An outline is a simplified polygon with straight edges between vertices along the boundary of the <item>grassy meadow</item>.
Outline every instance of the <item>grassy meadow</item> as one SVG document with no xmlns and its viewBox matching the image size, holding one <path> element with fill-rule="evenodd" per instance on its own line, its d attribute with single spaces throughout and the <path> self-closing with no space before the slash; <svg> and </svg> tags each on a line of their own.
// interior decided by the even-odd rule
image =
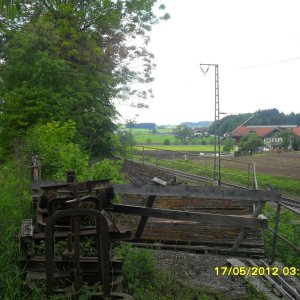
<svg viewBox="0 0 300 300">
<path fill-rule="evenodd" d="M 137 145 L 136 144 L 135 149 L 140 150 L 142 150 L 142 147 L 144 147 L 145 151 L 155 151 L 157 148 L 161 150 L 175 151 L 182 152 L 213 152 L 214 150 L 214 146 L 212 145 L 142 145 Z M 221 146 L 221 150 L 222 152 L 222 148 Z"/>
<path fill-rule="evenodd" d="M 130 129 L 126 128 L 124 130 L 133 134 L 134 140 L 137 145 L 143 145 L 147 146 L 156 145 L 163 145 L 167 143 L 175 147 L 180 145 L 181 141 L 173 135 L 173 129 L 156 129 L 156 132 L 152 132 L 151 130 L 145 129 L 138 129 L 134 128 Z M 196 138 L 187 139 L 187 145 L 213 145 L 214 141 L 213 137 L 194 137 Z M 212 149 L 208 151 L 213 151 Z M 168 142 L 165 141 L 168 140 Z M 180 151 L 182 150 L 177 150 Z"/>
</svg>

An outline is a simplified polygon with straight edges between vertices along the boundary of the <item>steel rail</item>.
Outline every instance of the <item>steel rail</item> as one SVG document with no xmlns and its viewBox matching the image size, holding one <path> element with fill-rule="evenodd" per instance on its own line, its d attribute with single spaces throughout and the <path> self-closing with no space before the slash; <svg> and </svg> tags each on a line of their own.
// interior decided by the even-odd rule
<svg viewBox="0 0 300 300">
<path fill-rule="evenodd" d="M 157 166 L 149 163 L 136 161 L 136 160 L 129 159 L 128 161 L 130 161 L 137 164 L 144 165 L 151 167 L 152 167 L 170 172 L 173 174 L 190 179 L 201 182 L 212 182 L 215 180 L 206 177 L 193 174 L 182 171 L 169 168 L 160 166 Z M 282 198 L 282 203 L 285 208 L 294 212 L 300 214 L 300 200 L 283 197 Z M 229 187 L 248 190 L 247 189 L 249 188 L 235 184 L 227 183 L 221 183 L 221 186 L 225 187 Z M 293 208 L 299 208 L 299 211 L 298 211 Z"/>
</svg>

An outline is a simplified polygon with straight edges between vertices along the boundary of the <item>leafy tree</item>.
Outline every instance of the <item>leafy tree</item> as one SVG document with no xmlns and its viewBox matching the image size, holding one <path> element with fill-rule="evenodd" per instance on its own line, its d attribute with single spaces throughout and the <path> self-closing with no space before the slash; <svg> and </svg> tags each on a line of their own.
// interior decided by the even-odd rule
<svg viewBox="0 0 300 300">
<path fill-rule="evenodd" d="M 255 152 L 257 148 L 264 145 L 263 141 L 260 137 L 255 134 L 257 133 L 251 133 L 247 135 L 246 135 L 241 138 L 240 145 L 240 151 L 250 153 L 251 155 Z"/>
<path fill-rule="evenodd" d="M 292 141 L 292 146 L 295 151 L 299 151 L 300 149 L 300 137 L 296 136 L 295 135 Z"/>
<path fill-rule="evenodd" d="M 0 143 L 7 153 L 11 151 L 14 141 L 19 140 L 28 129 L 40 123 L 44 124 L 50 121 L 66 121 L 70 119 L 75 120 L 77 131 L 77 140 L 81 142 L 90 153 L 99 154 L 104 149 L 110 148 L 111 136 L 115 127 L 113 122 L 117 115 L 113 102 L 116 98 L 124 100 L 135 97 L 145 99 L 149 93 L 145 90 L 139 91 L 131 88 L 132 83 L 148 83 L 152 81 L 151 73 L 153 68 L 152 55 L 145 48 L 149 40 L 147 33 L 161 18 L 168 19 L 168 14 L 157 18 L 152 11 L 156 0 L 141 1 L 137 0 L 126 1 L 116 0 L 67 1 L 51 0 L 47 1 L 27 0 L 10 1 L 2 0 L 0 6 L 2 10 L 0 32 L 1 39 L 0 52 L 0 124 Z M 17 18 L 7 19 L 4 12 L 12 11 L 14 7 Z M 134 60 L 142 62 L 142 69 L 136 70 L 131 67 Z M 140 46 L 134 44 L 135 37 L 141 41 Z"/>
<path fill-rule="evenodd" d="M 293 133 L 288 130 L 285 130 L 281 132 L 277 135 L 283 139 L 281 143 L 279 144 L 280 148 L 281 146 L 282 148 L 287 150 L 291 144 L 293 135 Z"/>
<path fill-rule="evenodd" d="M 235 141 L 232 139 L 231 138 L 227 138 L 224 142 L 223 146 L 223 150 L 226 152 L 229 152 L 233 150 L 235 146 Z"/>
<path fill-rule="evenodd" d="M 175 136 L 180 140 L 182 144 L 185 144 L 187 142 L 187 138 L 190 138 L 192 135 L 192 130 L 191 128 L 184 125 L 178 125 L 173 131 Z"/>
</svg>

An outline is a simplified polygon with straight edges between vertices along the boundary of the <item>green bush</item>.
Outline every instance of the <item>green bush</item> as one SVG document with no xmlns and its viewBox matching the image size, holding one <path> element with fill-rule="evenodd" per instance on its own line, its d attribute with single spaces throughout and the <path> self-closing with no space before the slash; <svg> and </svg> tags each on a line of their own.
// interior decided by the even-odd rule
<svg viewBox="0 0 300 300">
<path fill-rule="evenodd" d="M 66 177 L 66 172 L 72 170 L 76 171 L 76 177 L 80 180 L 86 177 L 89 159 L 88 155 L 82 150 L 80 146 L 73 141 L 74 137 L 76 133 L 75 124 L 72 120 L 63 124 L 56 122 L 52 122 L 45 125 L 38 125 L 29 132 L 26 141 L 26 148 L 25 150 L 28 157 L 32 155 L 38 155 L 41 159 L 42 163 L 43 175 L 44 178 L 59 179 L 64 180 Z"/>
<path fill-rule="evenodd" d="M 163 143 L 165 145 L 170 145 L 171 143 L 169 139 L 165 139 Z"/>
<path fill-rule="evenodd" d="M 92 179 L 109 179 L 111 178 L 113 183 L 125 183 L 126 181 L 126 175 L 120 171 L 122 167 L 124 161 L 122 160 L 113 161 L 108 159 L 104 159 L 104 160 L 97 162 L 93 164 L 89 167 L 89 177 Z"/>
</svg>

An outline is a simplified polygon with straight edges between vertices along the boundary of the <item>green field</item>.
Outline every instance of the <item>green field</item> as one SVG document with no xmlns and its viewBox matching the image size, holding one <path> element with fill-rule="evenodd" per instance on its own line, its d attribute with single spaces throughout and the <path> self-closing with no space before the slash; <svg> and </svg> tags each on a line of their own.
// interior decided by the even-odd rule
<svg viewBox="0 0 300 300">
<path fill-rule="evenodd" d="M 164 141 L 168 139 L 171 145 L 176 145 L 176 146 L 181 144 L 181 141 L 173 135 L 173 129 L 157 129 L 155 133 L 154 134 L 151 130 L 145 129 L 141 129 L 131 128 L 133 129 L 126 128 L 122 128 L 122 130 L 124 130 L 128 132 L 131 132 L 134 138 L 135 143 L 139 145 L 162 145 L 166 142 Z M 187 139 L 187 143 L 190 145 L 203 145 L 201 144 L 209 145 L 213 145 L 214 139 L 213 137 L 196 137 L 198 138 L 193 138 Z"/>
<path fill-rule="evenodd" d="M 134 134 L 134 140 L 136 144 L 163 144 L 166 139 L 169 140 L 170 143 L 173 144 L 177 142 L 178 143 L 174 135 L 168 134 L 162 134 L 156 133 L 158 134 L 147 133 L 143 133 L 145 134 Z"/>
<path fill-rule="evenodd" d="M 134 147 L 137 150 L 142 150 L 143 146 L 145 150 L 150 151 L 154 151 L 157 149 L 162 150 L 166 150 L 184 152 L 213 152 L 214 150 L 214 146 L 212 145 L 152 145 L 154 146 L 148 145 L 138 145 Z M 222 145 L 221 147 L 221 152 L 222 150 Z"/>
</svg>

